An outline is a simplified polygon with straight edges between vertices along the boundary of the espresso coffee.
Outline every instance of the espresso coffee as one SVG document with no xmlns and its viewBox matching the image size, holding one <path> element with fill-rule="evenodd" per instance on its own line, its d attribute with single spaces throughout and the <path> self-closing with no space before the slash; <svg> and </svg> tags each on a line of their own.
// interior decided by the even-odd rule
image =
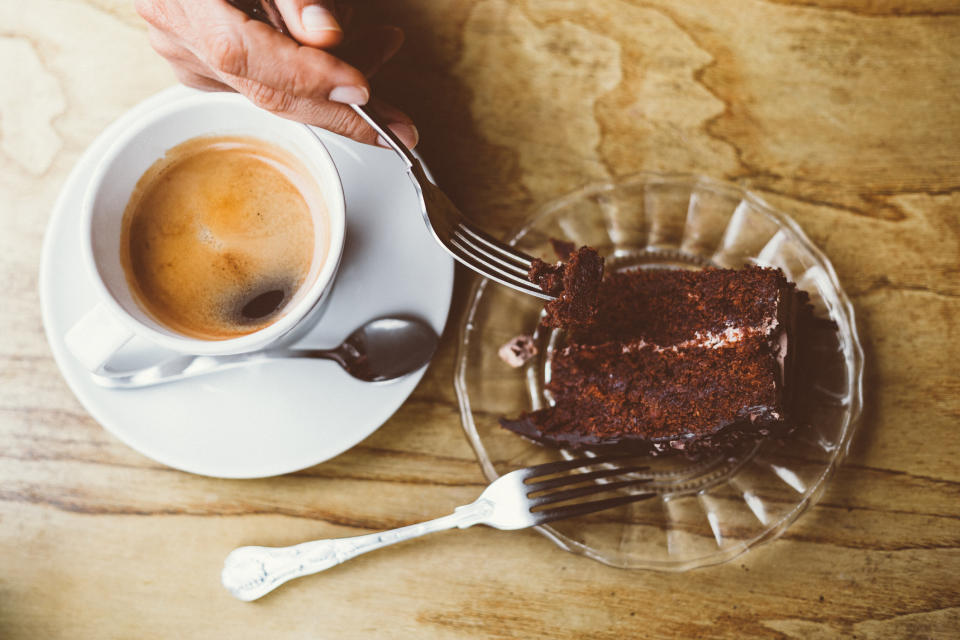
<svg viewBox="0 0 960 640">
<path fill-rule="evenodd" d="M 315 239 L 328 237 L 327 221 L 323 198 L 305 166 L 291 153 L 258 139 L 243 137 L 209 137 L 192 139 L 173 148 L 141 177 L 124 213 L 121 258 L 127 278 L 138 304 L 156 321 L 174 331 L 190 337 L 218 340 L 247 335 L 276 321 L 315 271 L 311 266 L 326 255 L 315 255 L 317 246 L 326 254 L 326 248 Z"/>
</svg>

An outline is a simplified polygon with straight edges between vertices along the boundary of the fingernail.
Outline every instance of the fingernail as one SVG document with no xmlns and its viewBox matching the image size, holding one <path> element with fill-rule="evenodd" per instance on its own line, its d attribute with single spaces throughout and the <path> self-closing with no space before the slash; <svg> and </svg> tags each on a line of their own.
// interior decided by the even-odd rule
<svg viewBox="0 0 960 640">
<path fill-rule="evenodd" d="M 394 123 L 387 126 L 409 149 L 413 149 L 418 144 L 419 138 L 419 133 L 415 126 L 402 123 Z"/>
<path fill-rule="evenodd" d="M 355 104 L 359 105 L 366 104 L 369 99 L 369 92 L 365 87 L 353 86 L 341 86 L 333 88 L 328 97 L 330 101 L 346 104 Z"/>
<path fill-rule="evenodd" d="M 304 6 L 301 13 L 301 21 L 303 26 L 306 31 L 322 31 L 326 30 L 337 31 L 342 31 L 335 17 L 331 11 L 322 5 L 316 4 Z"/>
</svg>

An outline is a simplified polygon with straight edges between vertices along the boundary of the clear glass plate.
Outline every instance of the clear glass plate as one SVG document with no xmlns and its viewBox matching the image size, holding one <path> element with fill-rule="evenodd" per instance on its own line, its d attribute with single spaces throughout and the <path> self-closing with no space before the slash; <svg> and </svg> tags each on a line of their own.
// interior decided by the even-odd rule
<svg viewBox="0 0 960 640">
<path fill-rule="evenodd" d="M 808 418 L 786 440 L 768 440 L 741 451 L 694 463 L 680 456 L 651 459 L 651 473 L 658 498 L 537 528 L 564 549 L 619 567 L 679 571 L 728 561 L 762 542 L 774 539 L 818 499 L 827 481 L 847 451 L 862 404 L 863 357 L 850 302 L 839 285 L 832 265 L 790 218 L 739 186 L 703 177 L 644 173 L 613 182 L 589 186 L 552 202 L 539 211 L 511 239 L 512 243 L 534 256 L 554 261 L 550 237 L 594 247 L 607 258 L 607 269 L 737 267 L 753 264 L 778 267 L 801 289 L 808 292 L 818 317 L 831 319 L 838 329 L 812 346 L 821 362 L 804 383 Z M 523 368 L 511 369 L 496 356 L 499 347 L 517 334 L 534 333 L 542 310 L 542 302 L 484 279 L 475 285 L 461 325 L 455 380 L 463 427 L 489 481 L 514 469 L 571 455 L 541 447 L 499 427 L 498 419 L 547 405 L 544 389 L 554 335 L 538 336 L 540 353 Z"/>
</svg>

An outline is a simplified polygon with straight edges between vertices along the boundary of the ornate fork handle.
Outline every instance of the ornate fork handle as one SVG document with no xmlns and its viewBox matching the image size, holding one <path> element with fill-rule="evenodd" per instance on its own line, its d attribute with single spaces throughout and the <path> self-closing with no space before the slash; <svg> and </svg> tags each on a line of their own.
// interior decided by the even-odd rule
<svg viewBox="0 0 960 640">
<path fill-rule="evenodd" d="M 493 506 L 488 500 L 481 498 L 473 503 L 459 507 L 452 514 L 428 521 L 386 531 L 352 537 L 312 541 L 288 547 L 272 547 L 250 546 L 237 548 L 227 556 L 221 577 L 222 583 L 233 596 L 244 601 L 251 601 L 259 598 L 292 579 L 316 573 L 331 568 L 359 555 L 394 544 L 431 533 L 454 528 L 466 528 L 483 522 L 492 511 Z"/>
</svg>

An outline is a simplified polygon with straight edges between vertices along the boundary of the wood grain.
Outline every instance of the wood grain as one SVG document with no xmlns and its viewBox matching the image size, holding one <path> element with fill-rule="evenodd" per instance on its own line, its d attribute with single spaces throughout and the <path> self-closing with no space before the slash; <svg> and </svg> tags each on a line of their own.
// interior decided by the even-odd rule
<svg viewBox="0 0 960 640">
<path fill-rule="evenodd" d="M 476 495 L 484 481 L 460 428 L 451 380 L 456 339 L 449 328 L 432 369 L 409 401 L 377 434 L 335 460 L 290 476 L 256 481 L 215 480 L 174 472 L 128 449 L 99 427 L 71 395 L 51 358 L 41 326 L 36 276 L 43 231 L 58 190 L 79 154 L 104 126 L 134 104 L 173 82 L 173 75 L 147 45 L 145 28 L 125 0 L 38 0 L 0 3 L 0 270 L 3 282 L 0 362 L 0 638 L 250 637 L 293 638 L 675 638 L 952 638 L 960 627 L 960 376 L 960 65 L 960 10 L 954 0 L 727 0 L 707 3 L 694 0 L 417 0 L 360 2 L 359 13 L 405 27 L 408 44 L 377 80 L 376 91 L 412 113 L 422 133 L 421 150 L 456 202 L 495 233 L 512 229 L 532 206 L 592 180 L 644 170 L 699 172 L 747 183 L 793 215 L 833 262 L 855 305 L 867 353 L 866 411 L 850 457 L 818 504 L 780 539 L 726 565 L 677 575 L 617 570 L 564 552 L 535 533 L 479 529 L 440 535 L 357 559 L 320 577 L 300 581 L 253 605 L 234 602 L 218 584 L 221 559 L 236 544 L 282 544 L 398 526 L 441 514 Z M 463 309 L 467 277 L 459 273 L 453 317 Z"/>
</svg>

